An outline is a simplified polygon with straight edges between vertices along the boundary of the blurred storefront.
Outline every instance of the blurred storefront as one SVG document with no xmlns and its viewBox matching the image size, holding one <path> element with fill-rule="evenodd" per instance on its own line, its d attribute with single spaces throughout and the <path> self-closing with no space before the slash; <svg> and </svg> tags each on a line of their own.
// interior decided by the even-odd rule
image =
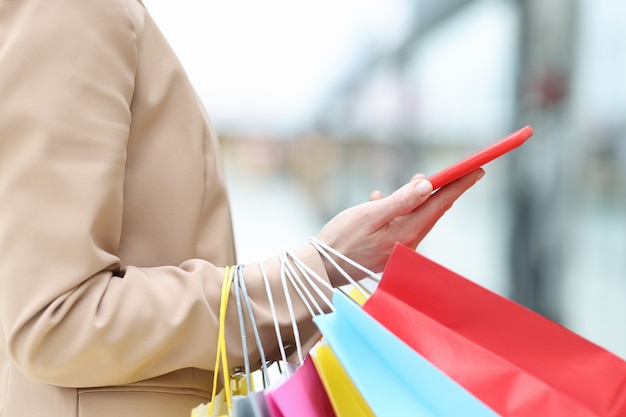
<svg viewBox="0 0 626 417">
<path fill-rule="evenodd" d="M 417 172 L 431 173 L 527 123 L 535 127 L 535 137 L 523 148 L 486 166 L 487 176 L 452 208 L 418 249 L 453 270 L 556 320 L 626 359 L 626 255 L 626 82 L 626 52 L 621 48 L 626 37 L 626 4 L 617 0 L 442 0 L 438 2 L 402 0 L 333 1 L 203 2 L 182 1 L 175 4 L 145 0 L 184 63 L 220 133 L 230 184 L 239 254 L 242 262 L 268 256 L 287 246 L 298 245 L 341 209 L 367 200 L 371 190 L 380 189 L 386 195 Z"/>
</svg>

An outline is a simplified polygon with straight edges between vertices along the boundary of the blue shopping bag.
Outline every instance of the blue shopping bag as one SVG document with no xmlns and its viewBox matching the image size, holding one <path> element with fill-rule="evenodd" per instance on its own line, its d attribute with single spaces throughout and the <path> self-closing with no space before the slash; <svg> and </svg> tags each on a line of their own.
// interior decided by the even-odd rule
<svg viewBox="0 0 626 417">
<path fill-rule="evenodd" d="M 331 313 L 313 318 L 316 324 L 343 367 L 374 413 L 378 417 L 403 415 L 437 417 L 455 417 L 462 416 L 485 417 L 496 417 L 496 413 L 437 368 L 370 316 L 357 304 L 341 292 L 335 292 L 332 300 L 336 310 Z"/>
</svg>

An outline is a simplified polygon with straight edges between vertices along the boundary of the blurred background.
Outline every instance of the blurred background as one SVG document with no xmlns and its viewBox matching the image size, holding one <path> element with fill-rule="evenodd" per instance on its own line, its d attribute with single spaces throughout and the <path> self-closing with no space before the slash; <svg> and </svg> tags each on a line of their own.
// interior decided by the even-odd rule
<svg viewBox="0 0 626 417">
<path fill-rule="evenodd" d="M 417 172 L 430 174 L 527 124 L 533 125 L 535 136 L 522 147 L 486 166 L 487 176 L 457 202 L 418 248 L 421 253 L 470 279 L 547 316 L 626 359 L 626 87 L 626 3 L 619 0 L 315 0 L 184 0 L 172 1 L 143 0 L 179 56 L 220 134 L 232 200 L 239 261 L 250 262 L 277 254 L 281 249 L 302 244 L 337 212 L 366 200 L 375 188 L 388 195 Z"/>
</svg>

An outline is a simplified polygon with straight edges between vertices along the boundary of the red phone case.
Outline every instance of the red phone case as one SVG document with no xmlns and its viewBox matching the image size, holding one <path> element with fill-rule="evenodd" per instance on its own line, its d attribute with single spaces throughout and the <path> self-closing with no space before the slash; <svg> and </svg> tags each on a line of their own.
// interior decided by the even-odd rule
<svg viewBox="0 0 626 417">
<path fill-rule="evenodd" d="M 533 130 L 531 126 L 526 126 L 480 150 L 472 155 L 461 160 L 450 166 L 427 178 L 433 184 L 433 190 L 436 190 L 465 175 L 504 154 L 518 147 L 524 143 L 532 136 Z"/>
</svg>

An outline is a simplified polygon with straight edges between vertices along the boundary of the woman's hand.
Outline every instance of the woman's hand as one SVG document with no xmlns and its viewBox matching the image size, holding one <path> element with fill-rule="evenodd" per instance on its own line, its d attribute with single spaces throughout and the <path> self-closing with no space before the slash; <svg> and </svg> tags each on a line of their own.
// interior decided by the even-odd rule
<svg viewBox="0 0 626 417">
<path fill-rule="evenodd" d="M 375 272 L 382 272 L 396 243 L 415 248 L 443 215 L 463 193 L 478 181 L 484 174 L 483 169 L 478 169 L 432 193 L 432 184 L 421 175 L 417 175 L 407 184 L 398 189 L 391 195 L 384 197 L 377 191 L 370 196 L 370 201 L 350 208 L 340 213 L 328 222 L 319 233 L 317 238 L 358 263 Z M 326 267 L 332 286 L 345 285 L 344 279 L 331 264 L 327 262 Z M 348 265 L 339 262 L 353 278 L 359 278 L 361 273 Z"/>
</svg>

